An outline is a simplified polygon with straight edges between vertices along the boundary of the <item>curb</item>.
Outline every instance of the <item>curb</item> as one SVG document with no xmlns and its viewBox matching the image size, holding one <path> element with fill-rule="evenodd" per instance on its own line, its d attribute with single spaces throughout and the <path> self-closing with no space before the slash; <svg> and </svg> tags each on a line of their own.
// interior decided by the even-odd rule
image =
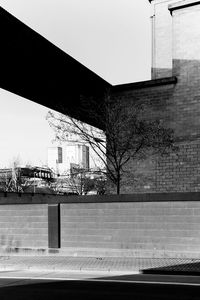
<svg viewBox="0 0 200 300">
<path fill-rule="evenodd" d="M 114 272 L 134 274 L 142 274 L 179 275 L 200 275 L 200 260 L 178 260 L 156 259 L 154 260 L 146 258 L 141 259 L 139 258 L 132 259 L 126 258 L 111 258 L 99 259 L 91 257 L 91 258 L 59 257 L 55 257 L 31 256 L 27 257 L 27 256 L 8 256 L 0 256 L 0 271 L 32 271 L 67 272 L 99 272 L 112 273 Z"/>
</svg>

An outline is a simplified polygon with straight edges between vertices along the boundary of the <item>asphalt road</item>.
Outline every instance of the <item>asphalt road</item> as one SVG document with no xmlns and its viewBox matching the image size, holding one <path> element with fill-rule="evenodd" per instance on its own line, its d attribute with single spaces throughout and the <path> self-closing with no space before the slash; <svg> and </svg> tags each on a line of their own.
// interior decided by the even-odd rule
<svg viewBox="0 0 200 300">
<path fill-rule="evenodd" d="M 118 281 L 116 277 L 103 278 L 99 279 L 69 280 L 30 279 L 16 278 L 0 278 L 0 300 L 4 299 L 8 300 L 12 299 L 35 300 L 40 299 L 44 300 L 59 299 L 73 299 L 71 300 L 79 299 L 112 300 L 125 299 L 140 300 L 149 299 L 147 300 L 178 299 L 182 300 L 189 299 L 200 299 L 200 286 L 198 283 L 199 279 L 197 278 L 192 280 L 188 279 L 189 285 L 185 285 L 182 280 L 176 280 L 172 283 L 168 280 L 163 280 L 163 283 L 156 283 L 156 277 L 150 277 L 151 284 L 148 281 L 148 277 L 140 277 L 144 275 L 141 275 L 134 276 L 128 275 L 123 280 L 123 275 Z M 160 277 L 157 278 L 161 281 Z"/>
</svg>

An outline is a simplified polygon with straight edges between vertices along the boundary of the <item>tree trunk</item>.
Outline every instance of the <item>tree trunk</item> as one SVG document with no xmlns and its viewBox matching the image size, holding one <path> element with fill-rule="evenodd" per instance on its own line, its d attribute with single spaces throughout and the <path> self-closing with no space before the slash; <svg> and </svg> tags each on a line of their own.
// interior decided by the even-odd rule
<svg viewBox="0 0 200 300">
<path fill-rule="evenodd" d="M 120 193 L 120 175 L 118 175 L 117 178 L 117 195 L 121 194 Z"/>
</svg>

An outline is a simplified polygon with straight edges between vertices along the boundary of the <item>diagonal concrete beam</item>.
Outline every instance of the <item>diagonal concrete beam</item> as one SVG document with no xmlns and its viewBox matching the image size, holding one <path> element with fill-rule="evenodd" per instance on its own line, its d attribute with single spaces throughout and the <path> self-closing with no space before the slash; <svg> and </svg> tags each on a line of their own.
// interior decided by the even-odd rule
<svg viewBox="0 0 200 300">
<path fill-rule="evenodd" d="M 106 89 L 112 86 L 100 77 L 60 49 L 9 13 L 0 6 L 0 26 L 1 30 L 0 37 L 0 63 L 1 67 L 0 76 L 0 87 L 16 94 L 60 112 L 73 111 L 73 116 L 76 117 L 75 112 L 77 108 L 81 106 L 81 97 L 93 97 L 98 102 L 104 94 Z M 83 114 L 80 118 L 87 123 L 91 123 L 90 116 Z M 91 124 L 97 127 L 98 124 Z"/>
</svg>

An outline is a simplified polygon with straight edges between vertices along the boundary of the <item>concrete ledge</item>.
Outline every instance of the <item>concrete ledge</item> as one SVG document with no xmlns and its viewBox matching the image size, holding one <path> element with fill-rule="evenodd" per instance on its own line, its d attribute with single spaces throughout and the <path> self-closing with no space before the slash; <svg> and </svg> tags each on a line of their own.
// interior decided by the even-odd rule
<svg viewBox="0 0 200 300">
<path fill-rule="evenodd" d="M 163 258 L 168 259 L 166 258 L 175 259 L 200 259 L 200 255 L 199 251 L 184 251 L 180 253 L 180 251 L 150 250 L 139 250 L 123 249 L 91 248 L 77 248 L 69 247 L 67 248 L 58 249 L 36 248 L 11 248 L 6 251 L 0 250 L 0 256 L 4 257 L 8 256 L 34 256 L 38 257 L 43 256 L 55 256 L 61 257 L 59 256 L 68 257 L 87 257 L 104 258 L 108 257 L 129 258 Z"/>
<path fill-rule="evenodd" d="M 34 196 L 30 194 L 23 194 L 11 193 L 0 193 L 0 205 L 25 204 L 53 204 L 66 203 L 64 204 L 71 203 L 103 203 L 126 202 L 158 202 L 163 201 L 167 202 L 182 201 L 200 201 L 200 192 L 175 192 L 171 193 L 156 193 L 134 194 L 108 195 L 98 196 L 99 195 L 79 196 L 71 196 L 49 195 L 45 195 L 35 194 Z"/>
<path fill-rule="evenodd" d="M 119 257 L 124 258 L 128 257 L 133 258 L 181 258 L 190 259 L 188 258 L 196 259 L 200 259 L 200 253 L 197 251 L 182 251 L 184 252 L 176 251 L 154 250 L 140 250 L 122 249 L 92 248 L 63 248 L 59 251 L 59 255 L 67 256 L 80 257 Z"/>
<path fill-rule="evenodd" d="M 176 84 L 177 82 L 177 78 L 174 76 L 170 77 L 169 77 L 157 79 L 145 81 L 138 82 L 132 83 L 123 84 L 114 86 L 112 87 L 112 91 L 117 92 L 125 90 L 136 89 L 146 88 L 151 87 L 163 85 Z"/>
</svg>

